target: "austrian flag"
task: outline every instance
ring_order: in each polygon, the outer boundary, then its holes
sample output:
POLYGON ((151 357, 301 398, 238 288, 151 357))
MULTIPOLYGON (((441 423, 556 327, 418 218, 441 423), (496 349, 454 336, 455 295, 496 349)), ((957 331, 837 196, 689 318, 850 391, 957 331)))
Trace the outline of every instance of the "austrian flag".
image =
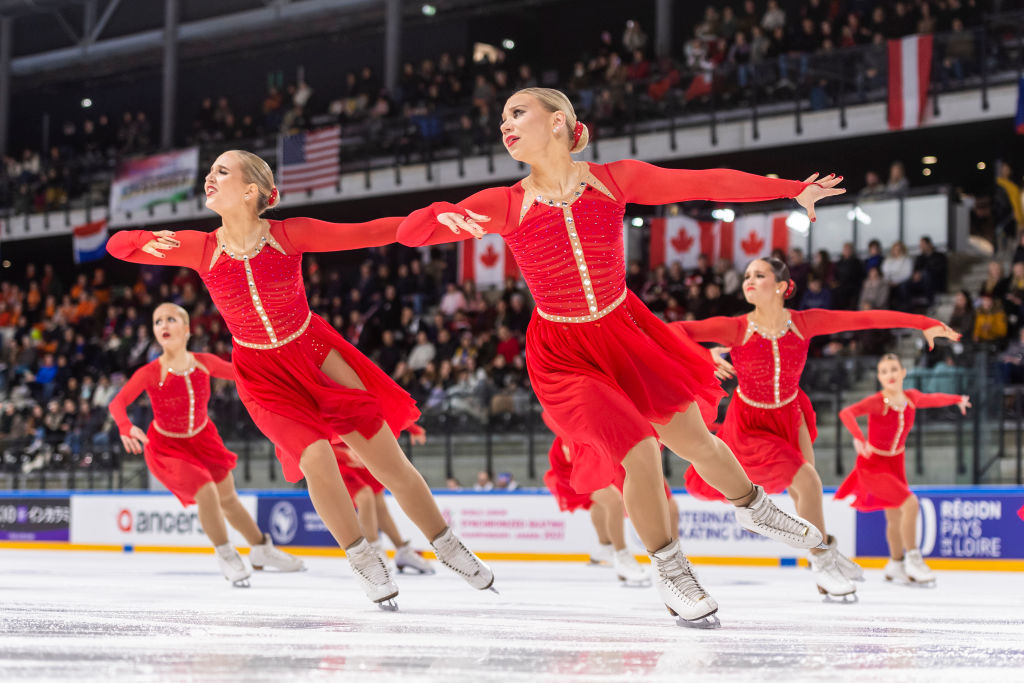
POLYGON ((923 123, 927 109, 926 104, 930 80, 933 41, 931 35, 916 35, 888 41, 889 69, 888 104, 888 121, 890 130, 898 130, 918 127, 923 123))
POLYGON ((478 290, 494 286, 502 287, 507 277, 519 278, 519 272, 516 262, 501 236, 497 234, 486 234, 480 239, 468 239, 459 243, 459 279, 460 283, 470 280, 475 282, 478 290))

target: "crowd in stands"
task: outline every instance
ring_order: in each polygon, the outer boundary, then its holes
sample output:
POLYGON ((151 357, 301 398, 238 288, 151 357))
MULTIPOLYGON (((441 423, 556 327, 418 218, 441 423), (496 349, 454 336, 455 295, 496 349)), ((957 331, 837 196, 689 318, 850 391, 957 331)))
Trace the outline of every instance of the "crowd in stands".
MULTIPOLYGON (((205 97, 183 142, 202 144, 252 140, 339 122, 347 141, 342 156, 385 156, 404 163, 415 155, 433 156, 439 148, 473 155, 495 144, 501 103, 518 88, 540 85, 568 89, 582 119, 593 127, 592 137, 619 133, 629 117, 659 116, 670 103, 681 111, 705 101, 714 90, 721 106, 749 99, 756 88, 759 98, 790 97, 797 87, 815 109, 833 104, 840 79, 846 92, 861 97, 885 87, 887 62, 884 40, 917 32, 950 34, 939 45, 938 69, 944 81, 960 82, 977 68, 977 39, 972 31, 990 8, 984 0, 803 0, 784 9, 778 0, 739 0, 708 4, 692 35, 681 38, 674 54, 656 57, 652 40, 640 23, 629 20, 621 33, 607 29, 587 43, 573 64, 524 62, 498 47, 473 54, 444 52, 435 59, 404 63, 397 88, 389 92, 369 65, 346 73, 340 90, 304 82, 271 85, 258 109, 244 110, 225 95, 205 97)), ((105 114, 64 122, 49 150, 20 150, 4 160, 0 176, 0 209, 11 208, 15 213, 59 209, 89 190, 91 176, 110 172, 120 157, 154 151, 155 137, 145 111, 124 112, 115 123, 105 114)))

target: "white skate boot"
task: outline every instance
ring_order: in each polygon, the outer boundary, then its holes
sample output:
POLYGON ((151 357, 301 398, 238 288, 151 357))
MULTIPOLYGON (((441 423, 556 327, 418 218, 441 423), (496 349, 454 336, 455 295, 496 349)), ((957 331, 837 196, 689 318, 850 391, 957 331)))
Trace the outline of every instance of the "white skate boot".
POLYGON ((932 571, 925 563, 922 557, 920 550, 916 549, 907 551, 905 555, 904 568, 907 576, 910 582, 916 585, 921 585, 929 587, 934 587, 936 580, 935 574, 932 571))
POLYGON ((214 547, 220 568, 226 580, 230 581, 234 587, 245 588, 250 587, 249 579, 252 571, 244 559, 230 543, 214 547))
POLYGON ((263 543, 251 546, 249 559, 254 570, 261 570, 267 567, 273 568, 283 572, 292 572, 303 571, 306 567, 301 559, 276 548, 268 534, 264 534, 263 543))
POLYGON ((606 544, 599 544, 598 549, 590 554, 589 559, 589 564, 597 566, 611 566, 613 562, 614 549, 611 543, 606 544))
POLYGON ((635 558, 628 548, 624 548, 621 550, 615 551, 613 557, 613 565, 618 578, 625 586, 634 587, 645 587, 650 586, 652 582, 649 572, 637 562, 635 558))
POLYGON ((406 541, 406 543, 396 549, 394 561, 399 573, 403 573, 407 570, 424 575, 431 575, 435 574, 435 570, 428 561, 412 548, 411 541, 406 541))
POLYGON ((443 533, 433 540, 431 544, 439 561, 446 567, 465 579, 473 587, 480 590, 489 589, 493 590, 494 575, 491 569, 469 550, 465 546, 457 536, 447 526, 443 533))
POLYGON ((887 562, 884 571, 885 580, 889 582, 904 583, 904 584, 911 582, 905 570, 905 562, 901 560, 890 559, 887 562))
POLYGON ((368 542, 378 554, 383 563, 385 564, 392 573, 395 571, 395 566, 390 560, 381 538, 378 538, 376 541, 368 542))
POLYGON ((839 570, 845 578, 851 581, 858 581, 862 582, 865 580, 863 570, 859 565, 838 551, 837 546, 837 542, 834 536, 829 535, 825 542, 827 549, 834 552, 839 570))
POLYGON ((362 537, 357 543, 345 549, 346 554, 354 574, 368 598, 384 610, 391 611, 396 611, 398 607, 394 599, 398 594, 398 588, 392 579, 389 569, 372 545, 362 537))
POLYGON ((676 617, 678 625, 699 628, 717 628, 721 625, 716 615, 718 604, 699 584, 691 564, 680 549, 678 539, 650 555, 655 574, 657 589, 669 612, 676 617))
POLYGON ((839 602, 856 602, 856 588, 852 582, 844 576, 838 565, 837 553, 833 548, 819 553, 810 553, 810 565, 817 584, 818 591, 826 597, 826 601, 831 601, 835 598, 839 602))
POLYGON ((738 523, 744 528, 774 540, 779 540, 793 547, 803 549, 822 547, 823 536, 819 530, 811 524, 798 516, 783 512, 768 498, 761 486, 755 486, 755 497, 748 505, 735 507, 735 516, 738 523))

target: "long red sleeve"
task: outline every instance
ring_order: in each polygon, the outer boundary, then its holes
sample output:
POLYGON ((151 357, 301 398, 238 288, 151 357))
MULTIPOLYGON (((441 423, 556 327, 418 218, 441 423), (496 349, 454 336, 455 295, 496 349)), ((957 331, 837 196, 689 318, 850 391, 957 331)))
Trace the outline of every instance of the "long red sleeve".
POLYGON ((277 223, 277 237, 286 249, 293 252, 317 252, 340 251, 387 245, 396 242, 398 226, 404 219, 400 217, 390 217, 377 219, 361 223, 337 223, 302 217, 286 219, 277 223))
POLYGON ((717 316, 702 320, 677 322, 670 324, 682 330, 696 342, 706 342, 720 344, 724 346, 733 346, 742 342, 745 326, 742 318, 721 316, 717 316))
POLYGON ((905 393, 917 409, 924 408, 943 407, 957 405, 962 399, 961 395, 941 393, 925 393, 915 390, 906 390, 905 393))
POLYGON ((873 394, 852 405, 842 409, 839 413, 839 418, 850 433, 856 438, 867 443, 867 440, 860 427, 856 418, 863 415, 868 415, 880 411, 880 394, 873 394))
POLYGON ((214 377, 235 381, 234 369, 232 364, 223 360, 214 354, 202 353, 193 353, 196 360, 203 365, 211 376, 214 377))
POLYGON ((846 311, 841 310, 809 309, 802 311, 791 311, 792 320, 799 331, 804 337, 825 335, 854 330, 909 328, 924 330, 943 323, 926 316, 887 310, 846 311))
POLYGON ((120 435, 128 435, 133 426, 127 414, 127 407, 152 384, 159 379, 159 361, 154 361, 138 369, 114 397, 108 406, 109 410, 117 425, 120 435))
POLYGON ((480 223, 488 233, 506 234, 517 227, 518 222, 511 219, 512 204, 511 199, 512 195, 511 188, 505 187, 485 189, 455 204, 447 202, 436 202, 414 212, 404 219, 398 229, 398 241, 405 245, 414 247, 462 241, 473 236, 463 231, 457 234, 437 221, 437 216, 448 211, 465 215, 467 209, 490 218, 489 222, 480 223))
POLYGON ((151 231, 134 230, 117 232, 108 239, 106 249, 113 257, 126 261, 153 265, 182 266, 198 270, 202 267, 203 255, 209 233, 190 230, 177 231, 174 236, 181 243, 179 247, 160 251, 165 255, 164 259, 140 250, 142 246, 155 238, 151 231))
POLYGON ((689 169, 668 169, 632 159, 627 159, 603 165, 623 194, 618 198, 625 202, 654 205, 696 200, 704 200, 724 202, 752 202, 797 197, 808 184, 797 181, 771 178, 728 169, 693 170, 689 169))

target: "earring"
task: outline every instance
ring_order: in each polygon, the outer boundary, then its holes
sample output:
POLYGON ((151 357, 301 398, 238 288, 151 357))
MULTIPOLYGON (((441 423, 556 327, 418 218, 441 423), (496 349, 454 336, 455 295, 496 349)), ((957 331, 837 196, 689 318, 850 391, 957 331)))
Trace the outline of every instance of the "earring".
POLYGON ((249 199, 249 195, 247 194, 245 194, 244 197, 245 200, 248 200, 249 199))

